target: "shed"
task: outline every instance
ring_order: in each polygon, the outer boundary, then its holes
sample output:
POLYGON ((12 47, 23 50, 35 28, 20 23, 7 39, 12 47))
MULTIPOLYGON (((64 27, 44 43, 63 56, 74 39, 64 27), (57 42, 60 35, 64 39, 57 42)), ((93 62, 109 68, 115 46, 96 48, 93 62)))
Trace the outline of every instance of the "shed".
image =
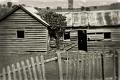
POLYGON ((36 14, 37 12, 38 11, 33 8, 29 7, 22 6, 21 5, 14 7, 8 14, 2 17, 2 19, 0 19, 0 54, 17 54, 32 53, 30 52, 34 53, 38 52, 41 53, 39 52, 45 53, 47 52, 49 43, 48 42, 48 28, 49 24, 42 19, 41 17, 36 14))
POLYGON ((107 10, 91 11, 74 11, 70 10, 72 11, 58 12, 57 13, 64 15, 62 16, 66 16, 67 25, 63 40, 67 43, 72 43, 70 42, 77 44, 73 49, 74 50, 79 50, 94 51, 105 51, 107 52, 111 50, 112 49, 118 49, 116 50, 120 51, 120 10, 107 10))

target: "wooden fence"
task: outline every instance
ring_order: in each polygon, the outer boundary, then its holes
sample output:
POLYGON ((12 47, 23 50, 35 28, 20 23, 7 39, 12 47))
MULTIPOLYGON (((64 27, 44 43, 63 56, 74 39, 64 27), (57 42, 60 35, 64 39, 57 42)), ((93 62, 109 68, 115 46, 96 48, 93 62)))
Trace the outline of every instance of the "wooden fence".
MULTIPOLYGON (((43 56, 43 55, 35 57, 36 58, 31 57, 31 58, 24 61, 19 62, 15 64, 10 65, 5 68, 2 69, 2 74, 0 74, 0 80, 119 80, 119 64, 118 64, 120 61, 118 56, 119 56, 116 52, 113 54, 108 54, 94 53, 87 53, 82 51, 76 52, 72 52, 58 51, 57 54, 58 55, 54 54, 54 57, 47 59, 46 56, 48 55, 43 56), (52 68, 54 68, 58 69, 58 73, 56 72, 58 75, 58 79, 54 79, 54 75, 52 78, 53 79, 47 78, 45 77, 48 76, 46 69, 47 66, 48 68, 50 67, 45 65, 48 63, 55 61, 57 65, 52 68), (107 63, 107 59, 109 62, 109 58, 111 62, 109 67, 109 63, 107 63), (107 71, 108 72, 112 73, 109 75, 107 75, 107 71), (112 70, 108 68, 111 66, 112 66, 112 70), (109 70, 106 70, 107 69, 109 70)), ((50 73, 52 74, 54 71, 50 73)))

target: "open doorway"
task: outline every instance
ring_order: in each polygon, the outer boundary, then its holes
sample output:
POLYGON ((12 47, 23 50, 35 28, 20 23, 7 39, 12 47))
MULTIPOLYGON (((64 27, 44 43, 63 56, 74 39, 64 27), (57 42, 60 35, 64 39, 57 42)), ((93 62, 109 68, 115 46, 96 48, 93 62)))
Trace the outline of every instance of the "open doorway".
POLYGON ((87 51, 87 34, 86 30, 78 30, 78 50, 82 50, 87 51))

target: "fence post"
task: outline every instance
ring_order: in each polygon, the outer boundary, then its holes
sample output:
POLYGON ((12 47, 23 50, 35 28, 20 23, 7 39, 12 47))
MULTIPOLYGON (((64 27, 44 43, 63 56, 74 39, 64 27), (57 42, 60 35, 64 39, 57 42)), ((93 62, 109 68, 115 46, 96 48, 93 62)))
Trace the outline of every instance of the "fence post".
POLYGON ((113 80, 119 80, 119 70, 118 72, 119 68, 119 55, 117 51, 115 49, 114 52, 114 61, 115 73, 114 72, 115 77, 114 75, 115 79, 113 80))
POLYGON ((60 80, 63 80, 63 77, 62 66, 61 56, 60 51, 57 51, 58 61, 59 70, 59 74, 60 80))
POLYGON ((42 66, 42 70, 43 74, 42 72, 43 76, 43 80, 46 80, 45 72, 45 68, 44 59, 43 55, 41 55, 41 60, 42 66))
POLYGON ((10 66, 7 66, 7 70, 8 76, 8 80, 12 80, 11 77, 11 71, 10 66))
POLYGON ((27 75, 27 74, 24 61, 21 61, 21 63, 23 71, 24 79, 27 80, 28 80, 27 75))
POLYGON ((22 80, 21 68, 19 63, 17 63, 17 68, 18 72, 19 80, 22 80))
POLYGON ((32 68, 33 72, 34 80, 38 80, 36 71, 35 62, 33 57, 31 57, 32 68))
POLYGON ((12 65, 13 77, 14 80, 17 80, 16 75, 15 65, 13 63, 12 65))
POLYGON ((40 63, 39 57, 37 56, 36 58, 37 68, 39 76, 39 79, 42 80, 42 74, 41 67, 39 63, 40 63))
POLYGON ((3 78, 2 76, 2 80, 6 80, 6 73, 5 68, 3 68, 2 72, 3 78))
POLYGON ((28 67, 29 76, 29 80, 33 80, 32 73, 30 66, 31 65, 29 60, 27 58, 26 62, 28 67))
POLYGON ((120 54, 118 52, 118 80, 120 80, 120 54))
POLYGON ((102 80, 105 80, 104 73, 104 56, 105 55, 101 54, 101 58, 102 70, 102 80))

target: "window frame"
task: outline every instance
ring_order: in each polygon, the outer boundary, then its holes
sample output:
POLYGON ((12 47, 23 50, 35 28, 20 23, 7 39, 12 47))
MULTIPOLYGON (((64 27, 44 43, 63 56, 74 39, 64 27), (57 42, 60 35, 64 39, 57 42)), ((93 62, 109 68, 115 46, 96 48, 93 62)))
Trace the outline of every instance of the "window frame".
POLYGON ((65 31, 63 35, 63 40, 66 41, 70 41, 70 31, 65 31), (69 39, 65 39, 65 33, 68 32, 69 32, 69 39))
POLYGON ((24 39, 25 37, 25 30, 17 30, 16 33, 16 38, 19 39, 24 39), (22 33, 23 37, 19 36, 20 35, 19 31, 20 32, 24 33, 23 34, 22 33))
POLYGON ((111 37, 111 32, 106 32, 104 34, 104 40, 111 40, 111 37), (110 36, 109 38, 105 38, 105 34, 109 34, 108 33, 110 34, 109 36, 110 36))

